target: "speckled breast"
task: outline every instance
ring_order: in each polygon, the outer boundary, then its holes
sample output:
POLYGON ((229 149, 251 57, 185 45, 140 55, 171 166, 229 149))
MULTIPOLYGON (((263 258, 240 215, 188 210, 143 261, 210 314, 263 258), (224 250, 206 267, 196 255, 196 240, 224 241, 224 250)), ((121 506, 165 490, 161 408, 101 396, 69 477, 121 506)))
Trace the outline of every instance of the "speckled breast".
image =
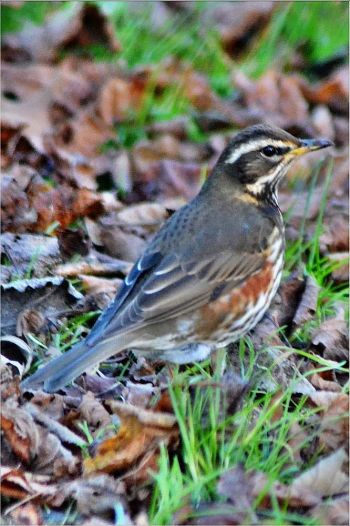
POLYGON ((205 341, 209 339, 216 341, 222 345, 226 345, 234 341, 252 329, 264 315, 277 291, 282 274, 284 250, 284 236, 279 232, 274 231, 269 244, 269 250, 264 267, 246 279, 242 285, 234 289, 229 293, 203 307, 202 307, 195 331, 201 341, 205 341))

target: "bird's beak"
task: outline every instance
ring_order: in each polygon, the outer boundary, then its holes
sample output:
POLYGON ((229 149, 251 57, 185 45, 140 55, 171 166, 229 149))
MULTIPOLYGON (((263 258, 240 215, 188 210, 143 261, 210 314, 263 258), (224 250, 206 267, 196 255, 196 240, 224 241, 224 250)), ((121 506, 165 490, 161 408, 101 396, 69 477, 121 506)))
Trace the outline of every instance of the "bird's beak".
POLYGON ((324 139, 302 139, 299 146, 291 151, 290 153, 293 157, 297 157, 304 154, 309 152, 314 151, 328 147, 333 146, 332 140, 324 139))

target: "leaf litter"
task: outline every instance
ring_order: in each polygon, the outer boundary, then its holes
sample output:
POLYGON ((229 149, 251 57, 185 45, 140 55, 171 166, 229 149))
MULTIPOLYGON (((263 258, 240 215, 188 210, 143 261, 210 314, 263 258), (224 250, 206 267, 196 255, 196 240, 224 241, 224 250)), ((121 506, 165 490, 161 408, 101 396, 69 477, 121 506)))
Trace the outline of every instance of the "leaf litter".
MULTIPOLYGON (((57 336, 73 316, 105 308, 148 241, 171 214, 197 192, 233 130, 266 120, 302 136, 322 135, 334 140, 334 175, 329 188, 320 241, 320 255, 336 265, 330 276, 341 286, 349 279, 345 259, 349 248, 347 191, 348 95, 346 66, 342 66, 313 83, 298 72, 268 69, 257 80, 237 69, 232 69, 232 86, 236 97, 224 98, 214 91, 204 73, 172 55, 157 65, 148 64, 128 69, 122 61, 92 61, 88 50, 97 45, 117 56, 123 47, 109 19, 97 5, 72 5, 52 13, 40 27, 27 24, 23 30, 3 37, 2 71, 3 75, 1 130, 2 138, 2 284, 3 288, 2 341, 5 351, 1 361, 2 431, 3 445, 1 479, 7 514, 14 523, 44 524, 48 510, 62 519, 72 498, 76 507, 76 517, 82 524, 113 524, 121 514, 129 524, 149 524, 145 514, 151 493, 152 472, 157 472, 162 447, 179 454, 181 437, 168 392, 169 372, 143 359, 134 360, 125 353, 101 366, 97 375, 86 374, 59 394, 49 395, 40 391, 21 394, 18 380, 34 366, 57 352, 57 336), (137 119, 147 105, 151 92, 156 106, 164 91, 175 88, 191 110, 169 120, 137 119), (193 141, 193 125, 205 139, 193 141)), ((307 406, 317 409, 311 423, 317 436, 310 447, 305 425, 293 422, 286 443, 299 471, 290 482, 271 480, 268 474, 238 464, 222 474, 215 489, 222 502, 204 502, 195 508, 189 502, 173 516, 173 524, 225 524, 258 523, 276 500, 285 507, 332 524, 347 524, 347 485, 348 397, 338 376, 339 364, 348 363, 348 335, 344 309, 340 303, 333 313, 315 324, 322 291, 313 277, 298 270, 284 280, 266 318, 256 327, 251 341, 260 351, 255 379, 261 390, 274 393, 274 419, 283 415, 278 388, 293 385, 295 400, 303 393, 307 406), (327 362, 326 372, 295 356, 278 330, 282 326, 290 338, 312 326, 306 351, 327 362), (272 381, 264 372, 275 363, 272 381), (299 369, 308 372, 307 378, 296 378, 299 369)), ((266 27, 276 6, 270 1, 248 5, 212 6, 201 15, 203 25, 215 25, 228 56, 241 55, 266 27)), ((295 242, 302 227, 306 242, 313 238, 327 174, 323 167, 310 197, 306 184, 290 189, 294 176, 308 177, 323 156, 322 152, 303 159, 294 167, 281 191, 281 209, 289 214, 286 238, 295 242)), ((235 414, 252 383, 242 379, 235 359, 223 376, 221 388, 228 396, 219 414, 235 414)), ((170 20, 174 11, 192 13, 191 5, 155 2, 152 6, 154 20, 170 20)))

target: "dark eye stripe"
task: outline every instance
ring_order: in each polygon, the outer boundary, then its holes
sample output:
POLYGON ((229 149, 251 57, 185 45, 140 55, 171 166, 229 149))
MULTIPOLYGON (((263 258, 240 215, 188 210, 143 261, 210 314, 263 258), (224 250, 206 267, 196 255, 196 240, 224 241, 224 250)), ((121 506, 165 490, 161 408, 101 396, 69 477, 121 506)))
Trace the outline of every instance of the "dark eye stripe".
POLYGON ((261 150, 264 155, 268 157, 279 156, 281 156, 288 152, 291 149, 288 147, 276 147, 272 145, 268 145, 261 150))

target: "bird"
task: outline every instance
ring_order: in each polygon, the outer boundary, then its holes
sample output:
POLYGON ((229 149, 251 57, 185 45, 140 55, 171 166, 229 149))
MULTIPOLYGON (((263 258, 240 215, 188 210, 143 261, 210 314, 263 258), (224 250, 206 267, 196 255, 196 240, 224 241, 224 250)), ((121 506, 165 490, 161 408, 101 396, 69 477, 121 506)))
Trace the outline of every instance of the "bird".
POLYGON ((326 139, 300 139, 281 129, 265 124, 255 124, 236 133, 226 146, 209 176, 194 199, 175 212, 154 236, 125 279, 115 298, 102 313, 85 339, 73 346, 70 350, 49 362, 22 382, 22 389, 41 388, 48 392, 54 392, 64 387, 85 371, 114 355, 127 349, 142 356, 180 364, 200 361, 208 357, 215 348, 227 346, 246 334, 262 319, 278 289, 282 274, 285 246, 284 223, 278 203, 278 186, 293 160, 309 152, 332 146, 332 142, 326 139))

